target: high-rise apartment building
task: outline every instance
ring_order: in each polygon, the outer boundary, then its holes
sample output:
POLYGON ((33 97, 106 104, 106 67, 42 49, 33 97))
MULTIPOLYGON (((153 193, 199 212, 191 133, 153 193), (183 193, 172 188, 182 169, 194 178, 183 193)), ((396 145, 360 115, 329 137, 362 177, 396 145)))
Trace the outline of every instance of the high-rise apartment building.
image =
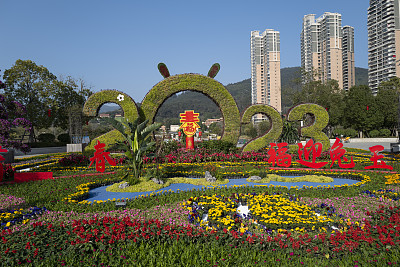
POLYGON ((343 60, 342 58, 343 66, 343 88, 347 90, 353 86, 355 85, 355 70, 354 47, 354 28, 350 26, 344 26, 342 29, 342 50, 343 60))
POLYGON ((392 77, 400 77, 400 68, 399 64, 400 56, 400 10, 400 0, 370 0, 370 5, 368 9, 368 18, 367 22, 368 32, 368 80, 369 86, 374 94, 376 94, 380 82, 388 80, 392 77))
MULTIPOLYGON (((267 104, 274 107, 281 113, 281 86, 280 63, 280 32, 271 29, 267 29, 260 35, 259 31, 251 31, 251 72, 252 104, 267 104)), ((254 122, 258 122, 264 118, 261 116, 254 116, 254 122)))
POLYGON ((315 20, 315 14, 304 15, 301 36, 301 64, 305 71, 316 74, 314 79, 325 81, 333 79, 338 81, 339 87, 347 90, 355 84, 354 74, 354 29, 349 26, 342 27, 342 21, 341 14, 326 12, 315 20), (345 38, 342 37, 345 32, 346 34, 345 38))

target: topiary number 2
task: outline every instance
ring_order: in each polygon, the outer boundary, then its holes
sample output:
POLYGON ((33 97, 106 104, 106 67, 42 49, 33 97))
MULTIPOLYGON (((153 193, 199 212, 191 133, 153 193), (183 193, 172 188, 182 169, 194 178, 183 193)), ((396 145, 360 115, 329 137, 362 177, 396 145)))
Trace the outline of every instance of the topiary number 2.
POLYGON ((267 105, 261 104, 257 104, 248 107, 244 112, 242 116, 242 124, 246 124, 251 122, 252 116, 258 113, 265 115, 268 117, 271 123, 271 128, 265 133, 261 136, 245 144, 242 149, 243 152, 251 151, 255 151, 267 146, 272 142, 276 142, 281 134, 283 126, 283 122, 279 113, 274 107, 267 105))

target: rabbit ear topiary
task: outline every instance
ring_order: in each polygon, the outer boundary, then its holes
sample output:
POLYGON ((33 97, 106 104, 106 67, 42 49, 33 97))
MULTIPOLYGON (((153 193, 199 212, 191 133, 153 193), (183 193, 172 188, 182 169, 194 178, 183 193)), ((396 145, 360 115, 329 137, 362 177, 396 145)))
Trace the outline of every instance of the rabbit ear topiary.
POLYGON ((214 63, 210 69, 207 76, 211 78, 214 78, 218 73, 220 69, 220 67, 219 63, 214 63))
POLYGON ((159 63, 158 65, 158 69, 160 73, 164 78, 168 78, 170 75, 169 71, 167 67, 164 63, 159 63))

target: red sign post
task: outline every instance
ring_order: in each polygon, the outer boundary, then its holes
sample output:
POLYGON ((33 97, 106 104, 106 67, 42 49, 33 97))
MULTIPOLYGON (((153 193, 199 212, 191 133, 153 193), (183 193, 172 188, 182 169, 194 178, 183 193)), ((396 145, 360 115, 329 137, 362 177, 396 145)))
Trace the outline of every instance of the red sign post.
POLYGON ((200 128, 200 126, 196 123, 200 121, 198 117, 200 113, 194 113, 194 111, 192 110, 187 110, 189 111, 185 111, 185 113, 180 113, 180 117, 181 117, 180 121, 181 125, 180 128, 182 128, 186 136, 186 149, 190 150, 194 149, 194 136, 198 128, 200 128))

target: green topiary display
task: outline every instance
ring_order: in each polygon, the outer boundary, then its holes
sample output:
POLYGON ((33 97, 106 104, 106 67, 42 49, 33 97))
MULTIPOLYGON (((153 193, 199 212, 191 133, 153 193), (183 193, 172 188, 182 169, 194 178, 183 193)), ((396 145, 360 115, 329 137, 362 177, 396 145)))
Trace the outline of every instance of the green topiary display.
POLYGON ((148 119, 152 124, 159 108, 167 98, 176 93, 188 90, 199 92, 211 98, 220 109, 224 119, 224 130, 222 140, 228 141, 236 144, 237 143, 240 131, 240 115, 235 101, 231 95, 222 84, 209 77, 198 74, 179 74, 166 78, 154 86, 147 94, 142 102, 140 109, 144 118, 148 119))
MULTIPOLYGON (((91 95, 85 103, 83 110, 83 114, 90 117, 94 117, 98 115, 99 110, 103 104, 108 103, 114 103, 119 105, 122 109, 125 117, 128 121, 132 122, 139 117, 138 109, 136 104, 134 100, 128 95, 120 91, 116 90, 102 90, 91 95)), ((92 140, 85 150, 89 149, 93 149, 98 140, 106 144, 106 148, 110 147, 110 145, 115 143, 116 141, 124 140, 121 134, 117 133, 117 131, 111 131, 92 140)))
POLYGON ((318 142, 322 143, 324 152, 330 148, 330 142, 328 136, 324 133, 322 131, 327 125, 329 121, 329 116, 327 111, 323 107, 316 104, 301 104, 292 108, 289 112, 288 116, 288 121, 296 121, 303 120, 306 114, 312 114, 314 117, 314 121, 311 125, 307 126, 301 128, 301 135, 303 136, 313 138, 314 142, 318 142))
POLYGON ((95 150, 94 147, 97 143, 97 139, 98 140, 102 143, 104 143, 106 144, 105 148, 106 150, 111 147, 112 147, 115 142, 122 141, 124 140, 123 136, 120 132, 116 130, 112 130, 112 131, 106 133, 98 137, 93 139, 85 148, 85 151, 90 151, 95 150))
POLYGON ((274 107, 262 104, 257 104, 248 107, 244 112, 242 116, 242 124, 250 123, 253 115, 260 113, 266 115, 269 119, 271 123, 271 127, 268 132, 263 135, 252 140, 243 146, 242 150, 243 152, 252 151, 256 151, 264 147, 268 147, 271 142, 276 142, 281 134, 283 125, 281 117, 278 111, 274 107))
POLYGON ((125 118, 129 121, 133 122, 139 115, 137 106, 134 100, 128 95, 120 91, 116 90, 102 90, 91 95, 85 103, 83 110, 84 115, 94 117, 98 115, 98 112, 103 104, 108 103, 113 103, 118 104, 122 108, 125 118))

